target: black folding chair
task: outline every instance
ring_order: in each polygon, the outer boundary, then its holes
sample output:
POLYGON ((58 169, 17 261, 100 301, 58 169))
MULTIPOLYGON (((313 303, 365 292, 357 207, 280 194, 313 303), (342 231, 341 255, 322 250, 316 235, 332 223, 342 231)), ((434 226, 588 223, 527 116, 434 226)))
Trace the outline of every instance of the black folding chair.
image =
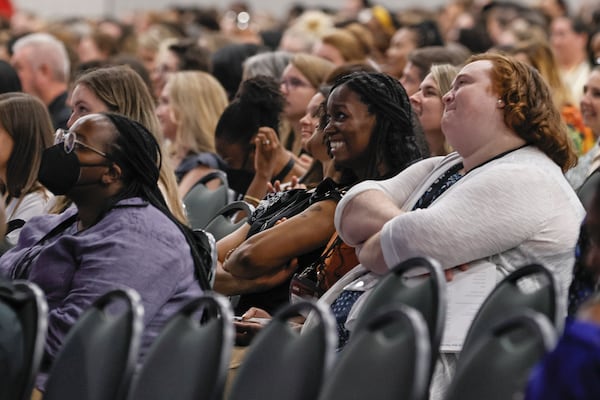
POLYGON ((29 400, 40 365, 43 356, 47 325, 47 304, 43 293, 36 284, 26 281, 0 282, 0 399, 29 400))
POLYGON ((133 289, 117 289, 102 296, 94 302, 90 308, 84 312, 66 336, 63 346, 55 358, 49 374, 43 400, 63 400, 67 399, 90 400, 118 400, 125 399, 137 360, 143 326, 143 308, 139 295, 133 289))
POLYGON ((532 368, 546 353, 553 349, 556 343, 556 332, 554 327, 544 314, 528 309, 523 309, 519 311, 503 315, 495 324, 473 340, 470 351, 462 354, 458 360, 456 372, 446 393, 445 400, 501 400, 522 398, 532 368))
POLYGON ((430 342, 430 377, 433 371, 439 352, 439 348, 443 333, 446 315, 446 280, 443 270, 437 261, 426 257, 415 257, 402 262, 389 271, 373 289, 360 310, 350 341, 352 341, 355 333, 361 330, 373 316, 380 310, 391 305, 400 304, 408 305, 421 313, 427 325, 430 342), (416 271, 420 272, 423 276, 407 279, 406 275, 416 271))
POLYGON ((561 324, 559 319, 556 290, 557 286, 554 276, 551 271, 539 264, 530 264, 515 270, 498 283, 480 307, 471 324, 464 340, 460 358, 470 349, 475 339, 482 335, 496 323, 508 314, 525 309, 530 309, 544 314, 557 329, 561 324))
POLYGON ((171 318, 151 347, 141 368, 132 385, 128 400, 154 400, 175 399, 179 400, 214 399, 221 399, 234 339, 233 314, 229 300, 223 296, 215 293, 205 293, 202 297, 192 300, 171 318))
POLYGON ((317 397, 326 372, 331 367, 334 357, 336 345, 336 331, 333 316, 329 308, 323 305, 303 300, 298 303, 286 306, 275 315, 272 320, 254 339, 243 362, 233 382, 228 400, 313 400, 317 397), (296 316, 303 310, 311 310, 316 314, 318 323, 301 333, 289 325, 289 319, 296 316))
POLYGON ((216 242, 234 231, 247 221, 252 212, 249 205, 243 201, 237 201, 231 203, 220 209, 212 219, 207 223, 205 230, 214 235, 216 242), (239 219, 233 220, 231 219, 239 213, 244 214, 239 219))
POLYGON ((428 395, 431 355, 428 329, 421 313, 411 307, 400 304, 394 304, 373 316, 361 330, 353 333, 353 337, 345 347, 327 378, 319 398, 321 400, 367 399, 388 400, 424 400, 428 395))
POLYGON ((190 226, 193 229, 204 229, 210 220, 216 215, 218 211, 228 203, 228 183, 226 174, 222 171, 216 170, 202 177, 183 197, 183 201, 190 226), (220 180, 220 185, 214 189, 207 187, 207 183, 216 179, 220 180))

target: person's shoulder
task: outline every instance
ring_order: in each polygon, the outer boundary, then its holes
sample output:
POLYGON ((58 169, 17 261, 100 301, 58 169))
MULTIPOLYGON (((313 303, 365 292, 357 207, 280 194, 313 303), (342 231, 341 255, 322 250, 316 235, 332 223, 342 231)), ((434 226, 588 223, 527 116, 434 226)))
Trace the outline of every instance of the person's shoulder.
POLYGON ((392 180, 402 181, 406 178, 411 179, 420 179, 424 178, 430 174, 436 174, 438 170, 441 172, 445 171, 454 165, 462 161, 462 158, 456 153, 451 153, 445 156, 433 156, 417 161, 395 176, 392 180))
POLYGON ((138 197, 121 200, 109 210, 96 225, 97 230, 104 230, 113 234, 125 234, 125 232, 139 231, 142 232, 152 229, 156 229, 163 225, 168 226, 167 221, 171 221, 166 215, 146 201, 138 197))
POLYGON ((527 172, 528 175, 535 174, 562 176, 563 174, 559 166, 549 157, 545 153, 533 146, 527 146, 511 152, 488 162, 472 171, 474 176, 477 173, 494 174, 504 174, 508 172, 513 173, 519 172, 523 173, 527 172))
POLYGON ((54 196, 45 190, 37 190, 24 195, 21 204, 28 206, 41 206, 43 211, 47 208, 48 203, 52 200, 54 196))
POLYGON ((575 193, 566 179, 560 167, 549 157, 545 153, 533 146, 527 146, 504 156, 470 172, 466 175, 470 179, 479 181, 484 180, 486 185, 509 189, 523 189, 530 193, 537 192, 541 195, 547 195, 551 192, 556 193, 562 192, 569 197, 574 197, 575 193))
POLYGON ((33 216, 27 220, 21 231, 20 236, 26 243, 34 243, 58 226, 72 218, 75 210, 68 210, 60 214, 45 214, 33 216))

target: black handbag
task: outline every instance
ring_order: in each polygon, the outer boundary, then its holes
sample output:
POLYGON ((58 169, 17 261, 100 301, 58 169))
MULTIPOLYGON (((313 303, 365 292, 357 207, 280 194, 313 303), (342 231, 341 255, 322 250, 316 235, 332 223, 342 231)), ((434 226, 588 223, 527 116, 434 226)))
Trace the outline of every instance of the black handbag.
POLYGON ((266 199, 262 201, 249 219, 249 223, 251 227, 247 235, 248 238, 259 232, 263 231, 272 227, 280 220, 284 218, 290 218, 301 213, 311 205, 317 202, 329 199, 339 200, 341 196, 334 181, 328 178, 323 181, 316 187, 314 191, 309 191, 305 189, 294 189, 275 193, 268 195, 266 199))

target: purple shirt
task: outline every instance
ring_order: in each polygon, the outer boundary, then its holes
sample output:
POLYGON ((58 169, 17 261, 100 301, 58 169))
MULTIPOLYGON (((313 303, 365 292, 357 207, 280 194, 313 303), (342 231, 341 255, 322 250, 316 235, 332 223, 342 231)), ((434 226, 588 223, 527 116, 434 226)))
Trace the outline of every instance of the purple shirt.
MULTIPOLYGON (((49 308, 48 331, 46 350, 51 357, 55 357, 62 344, 65 335, 81 314, 97 298, 110 290, 127 287, 134 289, 140 294, 144 308, 144 321, 145 327, 142 340, 141 355, 145 354, 149 346, 164 325, 166 320, 190 300, 201 295, 202 291, 194 276, 194 267, 190 249, 183 234, 176 225, 157 209, 138 198, 122 200, 96 224, 89 228, 78 232, 74 222, 66 230, 47 240, 30 270, 29 279, 39 285, 45 293, 49 308)), ((33 218, 23 227, 18 244, 0 259, 0 273, 9 277, 17 262, 52 229, 76 213, 76 209, 72 208, 59 215, 46 215, 33 218)))

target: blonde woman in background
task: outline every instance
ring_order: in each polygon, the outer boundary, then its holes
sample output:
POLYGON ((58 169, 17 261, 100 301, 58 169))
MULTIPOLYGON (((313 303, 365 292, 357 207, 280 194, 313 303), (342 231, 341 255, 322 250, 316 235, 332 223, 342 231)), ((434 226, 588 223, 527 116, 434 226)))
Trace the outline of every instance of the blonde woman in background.
POLYGON ((452 83, 460 68, 448 64, 432 65, 429 73, 422 81, 417 92, 410 97, 412 107, 419 120, 429 148, 431 156, 446 156, 450 151, 450 147, 447 143, 441 127, 441 121, 444 110, 444 104, 442 98, 451 88, 452 83))
MULTIPOLYGON (((332 72, 335 66, 330 62, 320 57, 308 54, 298 53, 292 59, 285 69, 281 77, 280 89, 285 99, 285 105, 283 113, 284 118, 290 126, 290 130, 286 132, 281 131, 280 138, 281 143, 296 156, 300 155, 301 151, 301 127, 300 120, 305 114, 306 108, 310 100, 316 93, 319 86, 324 82, 326 77, 332 72)), ((302 163, 306 168, 312 160, 296 160, 299 161, 307 161, 302 163)))
MULTIPOLYGON (((335 29, 323 36, 320 40, 316 42, 312 50, 312 54, 320 57, 331 62, 336 66, 342 65, 348 62, 365 62, 370 54, 370 49, 367 43, 361 42, 360 37, 351 31, 346 29, 335 29)), ((364 34, 371 34, 368 30, 364 34)))
MULTIPOLYGON (((127 66, 113 66, 94 70, 84 73, 75 81, 71 97, 72 114, 68 122, 69 127, 73 125, 76 120, 87 114, 110 111, 119 113, 144 125, 155 137, 162 147, 164 140, 160 124, 155 114, 154 101, 147 86, 139 75, 134 70, 127 66)), ((177 193, 177 185, 172 165, 167 162, 162 162, 159 177, 159 185, 171 212, 181 222, 185 223, 186 219, 181 200, 177 193)), ((57 204, 52 211, 62 211, 65 207, 57 204)))
POLYGON ((155 70, 156 66, 156 58, 158 54, 161 42, 167 39, 172 38, 177 39, 181 38, 181 34, 177 32, 166 24, 160 23, 154 23, 139 35, 137 42, 137 48, 136 55, 141 61, 146 69, 149 73, 155 70))
POLYGON ((170 143, 169 152, 178 182, 178 193, 182 198, 199 179, 216 169, 224 169, 225 165, 221 158, 216 154, 215 145, 215 130, 218 120, 228 103, 227 93, 218 81, 210 74, 199 71, 186 71, 171 74, 161 94, 156 112, 166 138, 170 143))

